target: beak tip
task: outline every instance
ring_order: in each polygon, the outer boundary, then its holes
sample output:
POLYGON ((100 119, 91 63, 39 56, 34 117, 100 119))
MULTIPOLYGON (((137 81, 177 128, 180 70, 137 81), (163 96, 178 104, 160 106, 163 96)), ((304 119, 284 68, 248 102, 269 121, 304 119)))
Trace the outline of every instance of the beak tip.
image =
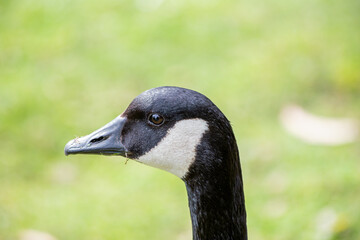
POLYGON ((70 140, 65 146, 64 151, 65 156, 69 156, 67 155, 71 154, 71 151, 70 151, 72 144, 73 146, 74 140, 70 140))
POLYGON ((68 149, 64 149, 64 152, 65 156, 68 156, 69 154, 67 150, 68 149))

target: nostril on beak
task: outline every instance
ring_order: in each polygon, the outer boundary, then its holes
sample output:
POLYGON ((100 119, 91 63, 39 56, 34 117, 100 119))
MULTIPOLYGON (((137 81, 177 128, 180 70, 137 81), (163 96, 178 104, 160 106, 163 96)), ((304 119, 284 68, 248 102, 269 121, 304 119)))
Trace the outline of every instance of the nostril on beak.
POLYGON ((106 137, 102 136, 100 136, 100 137, 92 139, 90 142, 91 143, 95 143, 100 142, 106 139, 106 137))

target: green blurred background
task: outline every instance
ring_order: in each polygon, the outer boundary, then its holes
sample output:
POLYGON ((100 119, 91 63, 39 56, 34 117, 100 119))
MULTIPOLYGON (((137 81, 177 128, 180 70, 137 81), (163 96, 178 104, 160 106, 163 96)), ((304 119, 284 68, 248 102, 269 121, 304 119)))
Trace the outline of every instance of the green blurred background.
POLYGON ((259 240, 316 239, 360 239, 360 142, 335 147, 313 146, 288 135, 279 123, 278 114, 283 105, 294 102, 319 115, 360 118, 360 0, 267 0, 263 1, 177 0, 105 0, 101 1, 89 0, 0 0, 0 240, 24 239, 23 232, 32 229, 51 234, 57 239, 109 240, 114 239, 191 239, 191 226, 184 183, 171 174, 130 161, 125 165, 125 158, 96 156, 64 156, 63 147, 68 140, 80 135, 86 135, 114 118, 124 110, 133 98, 145 90, 162 85, 174 85, 193 89, 203 93, 215 102, 231 121, 238 141, 244 177, 249 233, 249 239, 259 240))

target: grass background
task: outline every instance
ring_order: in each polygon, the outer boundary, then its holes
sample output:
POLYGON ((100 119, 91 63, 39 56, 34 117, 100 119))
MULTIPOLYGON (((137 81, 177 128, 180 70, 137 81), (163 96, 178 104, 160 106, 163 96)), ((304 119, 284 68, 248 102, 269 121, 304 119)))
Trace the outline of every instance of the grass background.
POLYGON ((132 99, 146 89, 164 85, 175 85, 200 91, 214 101, 232 122, 240 150, 244 179, 248 219, 249 239, 279 240, 284 239, 360 239, 360 142, 337 147, 311 146, 288 135, 279 124, 278 113, 284 104, 294 102, 319 115, 360 118, 360 2, 356 0, 267 0, 263 1, 177 0, 102 0, 63 0, 0 0, 0 240, 19 239, 19 234, 26 229, 34 229, 49 233, 59 239, 86 239, 90 240, 111 239, 191 239, 191 229, 185 188, 182 182, 170 174, 129 161, 125 166, 124 158, 93 156, 64 157, 63 148, 67 141, 79 135, 87 134, 113 119, 124 110, 132 99))

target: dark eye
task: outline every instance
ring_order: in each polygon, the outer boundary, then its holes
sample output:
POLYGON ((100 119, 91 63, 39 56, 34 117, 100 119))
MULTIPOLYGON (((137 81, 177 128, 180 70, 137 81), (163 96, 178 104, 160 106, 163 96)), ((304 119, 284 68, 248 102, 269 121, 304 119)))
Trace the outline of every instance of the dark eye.
POLYGON ((161 115, 154 113, 149 115, 149 119, 148 119, 151 123, 156 125, 160 125, 164 122, 164 118, 161 115))

